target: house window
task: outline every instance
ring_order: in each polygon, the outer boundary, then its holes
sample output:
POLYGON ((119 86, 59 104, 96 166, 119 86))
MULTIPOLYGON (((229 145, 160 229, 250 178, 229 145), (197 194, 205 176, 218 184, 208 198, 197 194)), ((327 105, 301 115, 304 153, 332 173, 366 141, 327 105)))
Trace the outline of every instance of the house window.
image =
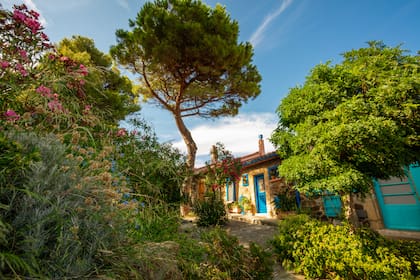
POLYGON ((279 178, 278 165, 277 166, 273 166, 268 168, 269 179, 271 180, 279 178))
POLYGON ((236 201, 236 189, 235 182, 229 179, 227 179, 226 182, 226 201, 236 201))
POLYGON ((248 174, 243 174, 242 177, 242 186, 248 186, 249 184, 248 174))

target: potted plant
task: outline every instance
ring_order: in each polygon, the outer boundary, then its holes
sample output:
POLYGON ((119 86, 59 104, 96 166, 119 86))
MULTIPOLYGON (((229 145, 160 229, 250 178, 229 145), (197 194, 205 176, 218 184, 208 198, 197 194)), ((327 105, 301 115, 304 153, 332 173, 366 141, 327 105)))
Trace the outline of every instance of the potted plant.
POLYGON ((239 204, 238 201, 234 201, 232 202, 227 205, 228 207, 229 212, 232 213, 236 213, 236 214, 241 212, 241 209, 239 204))
POLYGON ((252 205, 251 201, 248 197, 244 196, 241 196, 239 200, 239 205, 242 211, 242 214, 246 214, 244 213, 249 212, 252 210, 252 205))

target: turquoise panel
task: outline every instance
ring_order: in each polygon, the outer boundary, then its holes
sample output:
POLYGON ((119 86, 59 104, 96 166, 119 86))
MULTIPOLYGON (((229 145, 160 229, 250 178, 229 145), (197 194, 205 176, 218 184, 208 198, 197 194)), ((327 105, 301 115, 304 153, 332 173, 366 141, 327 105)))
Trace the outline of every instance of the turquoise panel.
POLYGON ((378 203, 381 211, 385 228, 399 230, 411 230, 420 231, 420 202, 419 197, 420 175, 420 167, 417 165, 411 165, 407 171, 407 177, 399 183, 384 182, 380 183, 376 180, 374 180, 374 185, 378 203), (387 190, 391 188, 398 190, 390 194, 387 190), (400 192, 398 188, 402 189, 400 192))
POLYGON ((341 211, 342 205, 340 196, 336 195, 331 195, 329 196, 323 196, 323 201, 325 213, 327 217, 338 217, 341 213, 341 211))

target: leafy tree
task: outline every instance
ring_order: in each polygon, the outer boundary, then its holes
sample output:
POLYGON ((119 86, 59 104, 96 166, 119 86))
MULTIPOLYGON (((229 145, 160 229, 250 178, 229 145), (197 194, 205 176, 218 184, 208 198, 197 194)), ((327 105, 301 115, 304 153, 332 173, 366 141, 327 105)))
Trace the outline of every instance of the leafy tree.
POLYGON ((89 69, 88 75, 85 77, 84 96, 87 100, 87 103, 94 104, 93 108, 98 114, 102 115, 102 119, 109 123, 114 124, 129 114, 139 110, 131 81, 125 76, 120 75, 119 71, 113 66, 112 59, 109 55, 103 53, 96 48, 93 40, 82 36, 72 36, 72 39, 63 39, 58 46, 58 52, 62 55, 80 63, 89 69))
POLYGON ((196 116, 205 117, 214 117, 237 114, 239 107, 250 98, 254 98, 260 94, 259 82, 261 78, 255 66, 251 63, 253 52, 250 43, 237 43, 239 30, 238 23, 230 19, 223 7, 218 5, 213 9, 197 0, 158 0, 144 4, 135 21, 130 20, 131 31, 117 30, 118 45, 111 47, 111 53, 121 65, 140 76, 143 88, 142 94, 156 101, 158 105, 172 113, 179 131, 187 147, 188 154, 187 163, 190 169, 194 167, 197 147, 184 121, 186 117, 196 116))
POLYGON ((399 47, 387 47, 381 42, 369 42, 369 47, 343 53, 344 61, 336 66, 329 63, 317 65, 307 78, 304 85, 291 89, 288 96, 283 99, 277 111, 280 118, 278 128, 272 136, 272 140, 284 160, 279 169, 280 173, 289 181, 295 182, 298 190, 303 192, 326 191, 342 194, 357 193, 366 193, 372 188, 372 178, 386 179, 392 176, 401 176, 404 172, 404 167, 420 159, 420 93, 420 57, 410 55, 399 47))

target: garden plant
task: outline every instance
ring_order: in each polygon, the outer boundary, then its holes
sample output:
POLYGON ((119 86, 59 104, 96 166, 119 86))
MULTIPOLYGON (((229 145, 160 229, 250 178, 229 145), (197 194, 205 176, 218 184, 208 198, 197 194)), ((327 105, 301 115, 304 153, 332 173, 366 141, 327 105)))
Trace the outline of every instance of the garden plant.
MULTIPOLYGON (((208 279, 209 274, 222 279, 252 279, 253 275, 268 275, 270 271, 269 263, 266 254, 255 246, 248 250, 238 245, 232 250, 240 252, 241 271, 218 262, 210 245, 218 240, 231 238, 224 232, 192 239, 179 232, 179 209, 181 185, 188 173, 184 156, 170 145, 159 143, 152 129, 140 118, 136 118, 130 131, 119 127, 117 122, 138 109, 135 91, 131 82, 111 67, 111 58, 97 49, 92 40, 79 36, 64 40, 56 46, 50 42, 39 21, 39 14, 22 4, 11 11, 0 8, 0 279, 169 279, 208 279)), ((220 250, 228 250, 230 245, 224 243, 219 246, 220 250)), ((237 261, 223 255, 227 263, 237 261)))

